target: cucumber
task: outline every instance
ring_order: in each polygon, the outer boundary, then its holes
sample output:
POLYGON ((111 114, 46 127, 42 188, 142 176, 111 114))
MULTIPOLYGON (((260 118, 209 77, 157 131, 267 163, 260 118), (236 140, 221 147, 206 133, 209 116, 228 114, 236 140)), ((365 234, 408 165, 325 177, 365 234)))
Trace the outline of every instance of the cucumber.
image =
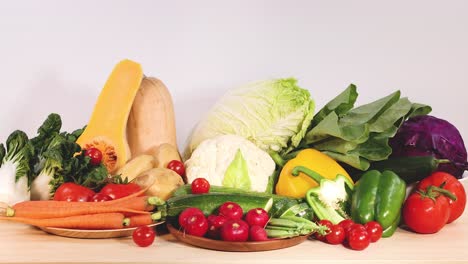
POLYGON ((195 207, 201 209, 204 213, 206 215, 214 214, 219 207, 224 203, 229 201, 239 204, 245 213, 251 209, 262 208, 267 211, 269 211, 273 204, 273 198, 246 194, 238 195, 240 194, 212 193, 206 193, 208 194, 196 195, 190 194, 173 197, 166 201, 167 209, 167 217, 176 217, 184 210, 191 207, 195 207))
MULTIPOLYGON (((275 203, 280 200, 285 199, 296 200, 296 203, 300 201, 300 199, 292 198, 287 197, 268 193, 262 192, 248 191, 236 188, 219 186, 211 185, 210 188, 209 193, 223 193, 232 194, 247 195, 251 195, 261 197, 273 198, 275 203)), ((186 184, 184 185, 179 187, 172 193, 172 197, 175 197, 184 195, 191 194, 191 184, 186 184)))
POLYGON ((411 156, 409 157, 391 157, 387 160, 379 161, 371 163, 369 170, 376 170, 381 171, 388 170, 392 171, 398 175, 402 179, 407 183, 411 183, 419 181, 423 179, 428 176, 436 170, 439 164, 445 163, 449 163, 449 160, 441 159, 437 159, 432 156, 411 156))

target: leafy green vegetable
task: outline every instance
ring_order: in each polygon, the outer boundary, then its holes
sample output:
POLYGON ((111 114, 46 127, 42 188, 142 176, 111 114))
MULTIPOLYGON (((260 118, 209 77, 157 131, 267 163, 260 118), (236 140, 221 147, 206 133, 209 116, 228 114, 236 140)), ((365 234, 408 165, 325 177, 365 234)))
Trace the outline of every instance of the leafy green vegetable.
POLYGON ((389 138, 393 137, 405 119, 411 116, 428 114, 431 110, 429 106, 412 103, 406 98, 400 98, 400 91, 397 91, 376 101, 353 108, 358 96, 357 90, 355 85, 351 84, 348 88, 324 106, 314 117, 310 128, 301 144, 301 148, 312 147, 321 151, 339 161, 361 170, 366 170, 372 161, 386 160, 392 151, 388 143, 389 138))
POLYGON ((104 182, 108 175, 106 168, 102 164, 98 166, 94 166, 90 164, 90 158, 85 156, 81 148, 76 142, 77 138, 81 135, 84 129, 77 129, 71 133, 65 132, 60 132, 62 123, 59 114, 51 113, 37 131, 38 135, 34 138, 30 139, 35 151, 35 155, 31 161, 31 165, 34 169, 34 175, 31 186, 31 198, 35 200, 47 200, 52 198, 57 188, 64 182, 74 182, 81 185, 92 188, 99 188, 104 182), (75 155, 80 152, 82 155, 75 155))
POLYGON ((245 160, 240 149, 238 149, 233 160, 226 170, 224 178, 222 183, 224 187, 229 187, 236 188, 244 190, 251 190, 251 181, 248 172, 247 162, 245 160))
POLYGON ((30 175, 31 171, 30 166, 30 160, 33 155, 33 147, 26 134, 22 131, 16 130, 7 138, 6 145, 6 152, 2 144, 1 149, 1 154, 3 157, 0 166, 0 201, 4 202, 10 205, 20 201, 29 200, 29 195, 30 175))
POLYGON ((295 79, 279 79, 255 82, 231 91, 223 96, 195 128, 189 139, 189 143, 185 152, 185 157, 188 158, 198 145, 205 140, 221 135, 230 134, 241 136, 249 140, 265 151, 281 151, 290 148, 297 147, 304 136, 313 116, 315 107, 314 101, 310 97, 309 91, 298 87, 295 79))

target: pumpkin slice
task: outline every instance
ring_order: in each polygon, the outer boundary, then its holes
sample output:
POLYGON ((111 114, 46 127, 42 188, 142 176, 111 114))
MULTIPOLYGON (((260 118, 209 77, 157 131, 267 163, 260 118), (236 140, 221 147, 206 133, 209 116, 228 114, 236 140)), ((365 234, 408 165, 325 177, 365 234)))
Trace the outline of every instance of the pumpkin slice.
POLYGON ((84 149, 95 147, 102 151, 103 157, 103 163, 111 174, 121 167, 131 158, 131 154, 126 135, 127 120, 136 94, 140 86, 143 76, 143 72, 141 67, 138 63, 128 60, 123 60, 116 65, 108 79, 98 98, 89 122, 82 135, 78 138, 77 143, 84 149))

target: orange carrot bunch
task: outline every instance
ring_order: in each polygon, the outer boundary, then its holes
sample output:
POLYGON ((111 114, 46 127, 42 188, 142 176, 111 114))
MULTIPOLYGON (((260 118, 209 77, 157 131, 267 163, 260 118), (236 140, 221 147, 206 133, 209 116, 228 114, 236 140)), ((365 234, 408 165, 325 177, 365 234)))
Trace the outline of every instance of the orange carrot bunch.
POLYGON ((77 202, 55 201, 51 200, 43 201, 27 201, 18 203, 11 207, 5 208, 5 216, 0 216, 0 220, 6 220, 23 223, 40 227, 55 227, 77 229, 116 229, 129 226, 131 227, 150 224, 154 221, 161 219, 161 212, 151 214, 157 205, 161 205, 165 202, 156 197, 141 196, 146 190, 142 190, 129 196, 114 200, 101 202, 77 202))

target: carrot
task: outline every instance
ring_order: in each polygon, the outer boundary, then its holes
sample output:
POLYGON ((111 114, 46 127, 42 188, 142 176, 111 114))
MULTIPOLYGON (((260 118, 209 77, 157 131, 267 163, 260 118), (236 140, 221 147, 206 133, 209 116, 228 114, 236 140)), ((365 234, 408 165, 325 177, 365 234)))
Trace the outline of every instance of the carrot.
POLYGON ((52 207, 56 208, 65 207, 82 207, 89 206, 93 207, 100 206, 112 206, 118 204, 122 202, 126 202, 138 196, 143 197, 145 196, 140 196, 150 187, 147 187, 139 191, 128 196, 118 199, 109 201, 101 202, 80 202, 58 201, 53 200, 31 201, 25 201, 17 203, 11 208, 15 209, 32 208, 41 207, 48 208, 52 207))
POLYGON ((72 216, 93 214, 108 213, 119 213, 142 214, 149 214, 149 212, 140 210, 136 210, 128 208, 117 206, 97 206, 95 203, 90 203, 95 205, 93 206, 89 206, 88 203, 80 202, 65 202, 70 204, 66 207, 57 207, 53 205, 59 201, 47 201, 47 203, 41 203, 41 206, 31 207, 12 207, 14 208, 8 207, 6 210, 6 217, 21 217, 37 219, 50 218, 58 218, 72 216), (72 205, 72 203, 76 204, 78 205, 72 205))
POLYGON ((144 225, 149 225, 155 222, 156 221, 161 219, 161 212, 157 212, 150 215, 139 215, 131 216, 125 219, 124 222, 124 226, 129 227, 136 227, 144 225))
POLYGON ((72 216, 60 218, 34 219, 22 217, 0 217, 0 220, 4 220, 13 221, 40 227, 55 227, 59 228, 82 229, 116 229, 123 228, 124 215, 120 213, 104 213, 100 214, 95 214, 72 216))

